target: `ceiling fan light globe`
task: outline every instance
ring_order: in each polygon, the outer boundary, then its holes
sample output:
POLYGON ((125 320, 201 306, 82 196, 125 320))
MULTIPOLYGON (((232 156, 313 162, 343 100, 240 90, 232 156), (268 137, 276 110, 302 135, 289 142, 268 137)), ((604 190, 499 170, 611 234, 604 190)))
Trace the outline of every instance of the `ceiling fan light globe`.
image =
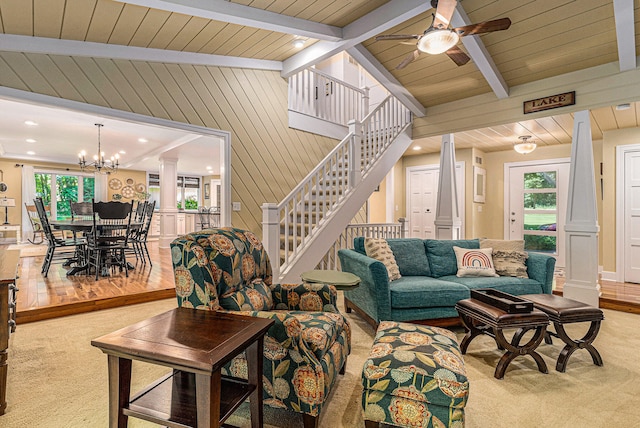
POLYGON ((448 29, 433 29, 422 36, 417 44, 417 48, 421 51, 430 54, 440 54, 445 52, 457 44, 459 40, 459 36, 455 31, 448 29))
POLYGON ((526 141, 528 142, 522 142, 514 144, 514 150, 519 153, 522 154, 528 154, 532 152, 536 149, 537 145, 537 144, 532 142, 526 141))

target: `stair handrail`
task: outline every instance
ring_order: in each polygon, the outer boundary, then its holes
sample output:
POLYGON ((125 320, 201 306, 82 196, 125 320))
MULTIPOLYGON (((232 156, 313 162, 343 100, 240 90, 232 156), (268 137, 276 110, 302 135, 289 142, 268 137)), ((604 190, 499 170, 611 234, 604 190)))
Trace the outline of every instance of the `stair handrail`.
POLYGON ((394 97, 389 95, 360 122, 353 120, 349 122, 349 133, 339 144, 330 151, 279 204, 267 203, 263 205, 263 242, 270 257, 274 277, 279 276, 281 264, 285 266, 295 259, 306 244, 320 229, 323 222, 357 184, 389 145, 411 122, 411 112, 394 97))

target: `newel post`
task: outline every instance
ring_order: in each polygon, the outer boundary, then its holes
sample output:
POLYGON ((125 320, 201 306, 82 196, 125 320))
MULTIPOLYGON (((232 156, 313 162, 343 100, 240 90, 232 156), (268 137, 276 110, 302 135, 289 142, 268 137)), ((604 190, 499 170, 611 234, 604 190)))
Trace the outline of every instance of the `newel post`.
POLYGON ((348 164, 349 172, 349 188, 352 189, 360 183, 362 176, 361 163, 362 141, 361 125, 359 121, 352 120, 348 122, 349 130, 349 134, 352 136, 349 142, 348 151, 349 160, 348 164))
POLYGON ((400 224, 400 238, 406 238, 408 235, 408 222, 406 218, 402 217, 397 219, 400 224))
POLYGON ((370 104, 370 95, 369 97, 370 88, 366 86, 362 88, 363 92, 362 99, 362 114, 359 120, 361 120, 369 114, 370 104))
POLYGON ((262 205, 263 215, 263 220, 262 224, 263 230, 263 245, 268 256, 271 264, 274 281, 278 281, 280 273, 280 223, 278 207, 277 203, 265 203, 262 205))

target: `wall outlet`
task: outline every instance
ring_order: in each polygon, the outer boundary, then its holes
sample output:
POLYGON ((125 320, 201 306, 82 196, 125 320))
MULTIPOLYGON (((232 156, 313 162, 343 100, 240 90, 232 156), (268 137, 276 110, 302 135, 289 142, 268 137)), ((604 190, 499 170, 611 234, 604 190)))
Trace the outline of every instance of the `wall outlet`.
POLYGON ((240 211, 241 209, 241 203, 239 202, 232 202, 232 210, 235 211, 240 211))

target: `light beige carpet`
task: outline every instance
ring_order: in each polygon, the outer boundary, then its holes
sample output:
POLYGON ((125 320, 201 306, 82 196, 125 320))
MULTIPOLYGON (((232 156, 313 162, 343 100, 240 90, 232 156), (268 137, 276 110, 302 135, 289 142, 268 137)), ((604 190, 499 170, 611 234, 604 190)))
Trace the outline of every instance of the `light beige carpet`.
MULTIPOLYGON (((566 373, 556 373, 554 368, 560 345, 542 345, 540 349, 550 370, 549 374, 538 373, 531 357, 519 357, 512 363, 503 380, 493 378, 494 367, 501 355, 490 338, 480 337, 472 343, 465 359, 471 384, 470 397, 466 411, 468 428, 535 427, 569 427, 573 428, 640 427, 640 357, 640 339, 638 335, 639 316, 605 310, 606 319, 595 343, 604 360, 604 367, 593 366, 587 351, 578 351, 572 356, 566 373)), ((89 344, 91 339, 175 307, 175 299, 155 302, 21 325, 11 337, 8 363, 9 367, 8 407, 6 415, 0 417, 0 427, 82 428, 107 426, 107 357, 89 344)), ((345 376, 340 376, 319 423, 322 428, 362 427, 360 372, 373 338, 374 331, 355 314, 348 314, 353 330, 353 346, 345 376)), ((301 427, 301 417, 293 413, 265 408, 265 427, 301 427)), ((167 370, 152 365, 134 362, 133 389, 137 390, 167 370)), ((248 407, 245 403, 228 422, 237 426, 248 427, 248 407)), ((129 427, 151 427, 156 425, 131 418, 129 427)))

